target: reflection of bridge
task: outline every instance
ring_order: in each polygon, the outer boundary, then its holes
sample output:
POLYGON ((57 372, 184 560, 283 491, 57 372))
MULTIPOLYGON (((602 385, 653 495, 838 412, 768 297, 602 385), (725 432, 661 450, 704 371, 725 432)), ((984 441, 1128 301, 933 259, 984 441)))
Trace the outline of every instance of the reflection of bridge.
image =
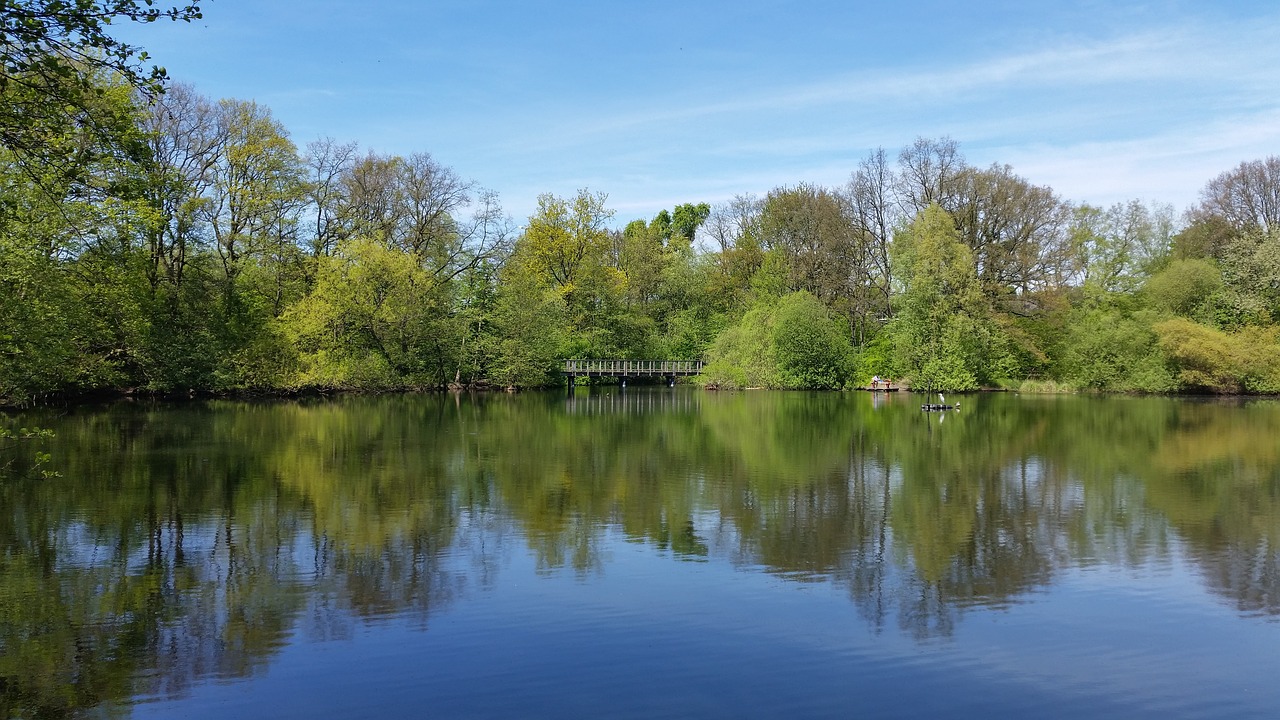
POLYGON ((563 372, 568 378, 569 387, 573 387, 577 377, 618 377, 625 388, 628 378, 659 377, 666 379, 668 385, 674 385, 675 378, 698 375, 703 369, 703 360, 610 360, 588 359, 566 359, 564 363, 563 372))
POLYGON ((624 390, 615 387, 594 389, 591 393, 568 393, 565 406, 567 415, 588 416, 661 415, 672 416, 698 414, 707 395, 696 391, 672 390, 654 387, 624 390))

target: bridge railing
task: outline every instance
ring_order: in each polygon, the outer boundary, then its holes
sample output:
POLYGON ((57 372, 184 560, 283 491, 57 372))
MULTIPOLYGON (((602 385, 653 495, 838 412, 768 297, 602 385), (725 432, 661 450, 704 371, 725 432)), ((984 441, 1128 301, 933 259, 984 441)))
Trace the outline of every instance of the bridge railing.
POLYGON ((647 376, 686 376, 699 374, 704 366, 702 360, 621 360, 599 359, 566 359, 564 363, 563 372, 568 375, 609 375, 634 377, 647 376))

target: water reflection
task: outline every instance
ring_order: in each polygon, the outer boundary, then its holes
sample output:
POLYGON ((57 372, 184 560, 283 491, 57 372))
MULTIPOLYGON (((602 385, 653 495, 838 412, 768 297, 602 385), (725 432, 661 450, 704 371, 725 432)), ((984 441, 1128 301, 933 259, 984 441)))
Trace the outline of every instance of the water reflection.
POLYGON ((314 639, 347 639, 358 624, 405 616, 425 628, 439 612, 500 582, 507 553, 530 552, 542 574, 572 573, 587 580, 609 567, 609 536, 618 533, 676 561, 728 563, 795 581, 837 583, 871 626, 923 639, 949 635, 969 609, 1016 605, 1069 569, 1098 565, 1138 567, 1185 555, 1211 590, 1245 615, 1280 616, 1280 404, 1141 399, 977 397, 959 413, 920 413, 918 397, 790 393, 726 393, 634 388, 540 395, 387 397, 276 403, 213 402, 175 407, 126 405, 53 417, 26 417, 58 432, 45 446, 62 477, 49 479, 28 470, 27 448, 7 446, 0 504, 0 713, 7 717, 54 717, 82 708, 113 708, 138 695, 180 695, 203 677, 250 677, 298 633, 314 639))

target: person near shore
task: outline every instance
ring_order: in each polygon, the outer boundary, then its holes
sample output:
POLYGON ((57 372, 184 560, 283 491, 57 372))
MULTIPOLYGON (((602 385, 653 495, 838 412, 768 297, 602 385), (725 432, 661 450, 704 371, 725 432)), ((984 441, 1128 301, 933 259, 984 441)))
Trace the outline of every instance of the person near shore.
POLYGON ((878 375, 874 375, 872 379, 871 386, 873 391, 879 389, 880 379, 878 375))

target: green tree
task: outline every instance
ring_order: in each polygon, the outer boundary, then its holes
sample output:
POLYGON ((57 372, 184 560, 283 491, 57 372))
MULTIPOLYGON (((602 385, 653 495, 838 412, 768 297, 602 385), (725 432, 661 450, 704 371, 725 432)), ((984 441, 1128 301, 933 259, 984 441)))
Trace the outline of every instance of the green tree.
POLYGON ((821 302, 807 292, 797 291, 777 299, 767 298, 758 303, 737 323, 723 330, 709 351, 704 381, 727 388, 759 387, 776 388, 840 389, 849 378, 853 350, 841 325, 821 302))
POLYGON ((501 274, 488 339, 488 355, 492 358, 488 376, 492 382, 504 387, 540 387, 551 384, 558 360, 562 357, 570 330, 570 319, 564 296, 554 288, 548 286, 538 274, 518 260, 507 264, 501 274))
POLYGON ((736 323, 727 327, 719 334, 707 353, 707 362, 701 378, 708 384, 727 389, 758 388, 781 388, 784 384, 772 346, 774 319, 771 305, 762 303, 753 307, 736 323))
POLYGON ((1148 278, 1143 289, 1152 307, 1175 314, 1191 317, 1202 314, 1212 296, 1222 288, 1222 276, 1217 264, 1209 260, 1175 260, 1160 272, 1148 278))
POLYGON ((1252 231, 1246 232, 1226 243, 1219 262, 1222 273, 1222 291, 1218 300, 1218 325, 1229 329, 1245 325, 1270 325, 1280 319, 1280 229, 1267 233, 1252 231))
POLYGON ((842 323, 832 317, 828 308, 810 294, 800 291, 784 297, 777 306, 772 343, 784 386, 820 389, 840 389, 845 385, 850 373, 852 348, 842 323))
POLYGON ((711 287, 713 297, 719 298, 718 310, 737 316, 749 306, 752 280, 764 260, 764 250, 761 245, 761 202, 752 195, 739 195, 729 202, 713 207, 706 223, 706 234, 715 245, 716 272, 711 287))
MULTIPOLYGON (((271 116, 270 110, 253 102, 224 100, 219 103, 216 119, 223 144, 217 161, 210 169, 213 179, 205 211, 228 282, 234 283, 246 260, 255 260, 277 274, 274 284, 287 282, 280 273, 286 265, 297 265, 296 212, 301 208, 306 195, 305 168, 285 128, 271 116)), ((277 287, 268 291, 273 294, 282 290, 277 287)))
POLYGON ((675 206, 671 214, 671 237, 682 237, 687 243, 692 243, 696 238, 698 228, 702 226, 710 215, 710 206, 706 203, 686 203, 675 206))
MULTIPOLYGON (((46 150, 59 153, 64 162, 40 165, 26 163, 12 150, 0 147, 0 273, 6 280, 0 284, 0 397, 19 402, 39 393, 126 385, 137 380, 141 307, 136 280, 139 257, 133 235, 146 208, 139 202, 140 169, 147 161, 146 147, 137 125, 139 111, 127 86, 103 82, 87 107, 118 130, 107 136, 95 134, 68 118, 56 128, 46 125, 46 150)), ((31 92, 19 85, 5 90, 11 95, 31 92)))
POLYGON ((1135 200, 1125 204, 1116 204, 1105 210, 1087 205, 1076 207, 1071 230, 1072 253, 1077 256, 1074 262, 1087 296, 1097 298, 1116 293, 1133 293, 1140 287, 1143 279, 1166 263, 1172 246, 1172 208, 1165 206, 1149 207, 1135 200))
POLYGON ((763 202, 760 221, 760 242, 765 251, 777 251, 789 271, 787 291, 806 290, 831 307, 846 305, 855 288, 864 288, 866 274, 860 240, 840 198, 825 188, 802 184, 794 188, 779 188, 770 192, 763 202))
POLYGON ((1077 308, 1068 324, 1059 370, 1064 379, 1077 387, 1118 392, 1172 392, 1179 386, 1173 372, 1168 368, 1168 358, 1158 342, 1159 338, 1153 327, 1154 314, 1148 310, 1130 314, 1115 308, 1077 308))
POLYGON ((619 246, 617 251, 618 269, 626 275, 626 297, 628 305, 638 312, 648 313, 659 294, 662 276, 669 257, 656 219, 651 225, 642 220, 635 220, 628 224, 618 238, 619 246))
POLYGON ((893 338, 899 373, 907 375, 916 387, 946 390, 965 390, 977 387, 979 378, 991 374, 981 365, 988 357, 983 341, 990 339, 987 309, 969 248, 963 243, 950 215, 935 204, 926 208, 909 227, 894 236, 895 274, 903 284, 903 291, 897 303, 898 311, 887 329, 893 338))
POLYGON ((411 385, 442 385, 452 379, 462 329, 447 316, 446 299, 431 294, 428 276, 411 254, 389 248, 379 239, 358 238, 343 243, 334 255, 322 260, 314 291, 286 312, 281 321, 301 357, 300 384, 329 387, 391 387, 411 385))
POLYGON ((571 355, 593 357, 629 357, 641 350, 648 333, 642 319, 626 311, 627 276, 618 269, 611 256, 614 244, 605 224, 614 213, 605 206, 606 196, 583 189, 571 200, 548 194, 540 195, 538 208, 515 245, 514 258, 544 286, 556 290, 562 297, 569 315, 570 340, 566 352, 571 355))

